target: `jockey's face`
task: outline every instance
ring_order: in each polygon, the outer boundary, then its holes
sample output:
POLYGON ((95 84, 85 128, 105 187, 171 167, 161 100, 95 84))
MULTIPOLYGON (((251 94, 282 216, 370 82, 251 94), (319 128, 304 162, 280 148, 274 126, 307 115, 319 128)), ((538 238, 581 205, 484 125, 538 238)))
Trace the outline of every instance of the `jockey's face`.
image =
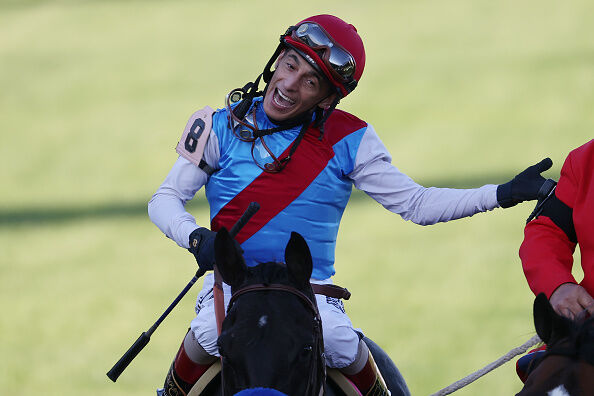
POLYGON ((276 68, 268 87, 263 103, 264 110, 270 119, 277 122, 285 121, 311 110, 316 106, 323 108, 328 108, 334 99, 336 94, 331 92, 331 84, 321 75, 304 59, 294 50, 290 49, 282 51, 276 63, 276 68))

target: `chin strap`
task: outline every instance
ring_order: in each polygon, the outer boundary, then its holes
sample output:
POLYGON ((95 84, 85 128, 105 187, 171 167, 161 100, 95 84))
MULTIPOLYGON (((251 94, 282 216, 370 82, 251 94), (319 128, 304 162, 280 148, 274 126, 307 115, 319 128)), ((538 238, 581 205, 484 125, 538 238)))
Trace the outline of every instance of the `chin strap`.
POLYGON ((324 125, 326 121, 334 110, 340 101, 340 94, 338 94, 335 99, 329 107, 328 109, 323 109, 317 106, 315 110, 315 120, 314 127, 319 128, 320 132, 319 140, 322 140, 324 133, 324 125))
POLYGON ((283 44, 282 43, 282 37, 284 36, 281 36, 281 42, 277 47, 274 53, 265 66, 265 67, 262 74, 264 82, 267 84, 270 82, 273 74, 272 67, 273 64, 276 60, 284 48, 283 44))

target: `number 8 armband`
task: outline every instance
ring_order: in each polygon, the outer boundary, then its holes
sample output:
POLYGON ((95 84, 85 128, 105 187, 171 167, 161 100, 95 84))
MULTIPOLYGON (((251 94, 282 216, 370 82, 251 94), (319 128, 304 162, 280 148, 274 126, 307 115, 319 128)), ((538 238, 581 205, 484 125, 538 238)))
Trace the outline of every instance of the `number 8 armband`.
POLYGON ((195 112, 190 118, 176 147, 177 153, 203 170, 209 175, 213 173, 214 169, 209 166, 203 159, 203 154, 212 126, 212 116, 214 111, 211 107, 207 106, 202 109, 195 112))

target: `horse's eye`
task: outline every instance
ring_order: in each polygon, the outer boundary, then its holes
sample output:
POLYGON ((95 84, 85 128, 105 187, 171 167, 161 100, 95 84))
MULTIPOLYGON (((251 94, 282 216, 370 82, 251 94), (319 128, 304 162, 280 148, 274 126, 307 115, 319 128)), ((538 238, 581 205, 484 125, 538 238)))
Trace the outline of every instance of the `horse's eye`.
POLYGON ((306 353, 311 353, 313 351, 313 347, 311 346, 307 346, 303 348, 303 352, 306 353))

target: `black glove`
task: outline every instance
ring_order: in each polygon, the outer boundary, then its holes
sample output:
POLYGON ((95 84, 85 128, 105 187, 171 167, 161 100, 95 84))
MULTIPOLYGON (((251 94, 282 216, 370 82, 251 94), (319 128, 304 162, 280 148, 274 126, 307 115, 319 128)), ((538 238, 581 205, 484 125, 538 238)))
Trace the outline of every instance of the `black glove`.
POLYGON ((209 270, 213 270, 215 261, 214 243, 215 237, 217 233, 206 228, 200 227, 195 230, 190 234, 189 239, 190 248, 187 250, 194 255, 200 269, 207 271, 209 270))
POLYGON ((549 169, 553 164, 551 158, 545 158, 539 163, 529 167, 525 170, 516 176, 510 181, 504 184, 499 185, 497 189, 497 199, 499 204, 502 208, 506 208, 514 206, 519 203, 524 201, 537 199, 539 191, 546 180, 540 174, 549 169))

